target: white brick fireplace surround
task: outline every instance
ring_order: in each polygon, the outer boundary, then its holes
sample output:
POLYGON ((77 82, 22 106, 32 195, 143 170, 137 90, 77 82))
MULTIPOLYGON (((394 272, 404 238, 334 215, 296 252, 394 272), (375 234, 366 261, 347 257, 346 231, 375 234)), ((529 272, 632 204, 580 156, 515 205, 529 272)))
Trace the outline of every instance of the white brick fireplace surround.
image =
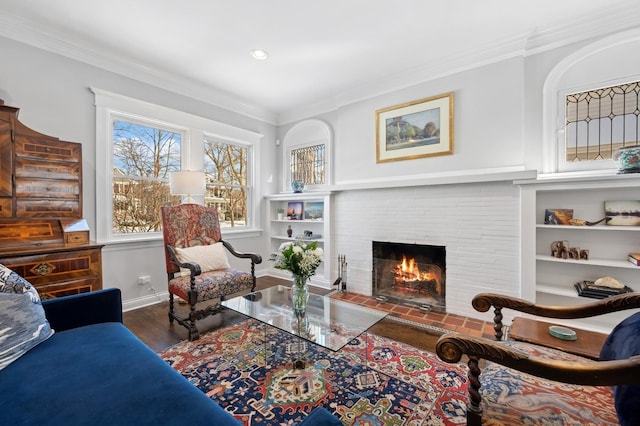
POLYGON ((520 212, 519 187, 511 181, 452 184, 339 191, 335 193, 332 212, 334 253, 346 254, 348 264, 349 291, 371 296, 372 241, 382 241, 440 245, 446 246, 446 312, 486 319, 488 314, 475 312, 470 303, 473 296, 481 292, 493 292, 520 297, 520 212))

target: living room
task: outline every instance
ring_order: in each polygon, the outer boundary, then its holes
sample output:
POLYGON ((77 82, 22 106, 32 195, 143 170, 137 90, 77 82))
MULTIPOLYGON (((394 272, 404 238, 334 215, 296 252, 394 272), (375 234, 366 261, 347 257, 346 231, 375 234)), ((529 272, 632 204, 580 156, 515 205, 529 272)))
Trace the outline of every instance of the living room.
MULTIPOLYGON (((258 149, 254 199, 256 219, 255 230, 268 230, 265 195, 284 191, 281 141, 293 125, 311 117, 326 122, 333 134, 332 149, 333 252, 345 254, 349 260, 351 289, 366 294, 370 292, 371 241, 432 242, 448 246, 448 278, 447 309, 464 315, 477 316, 469 302, 475 293, 491 290, 509 295, 533 297, 522 277, 527 271, 521 260, 528 232, 521 230, 521 190, 513 181, 534 178, 540 173, 555 173, 548 165, 549 147, 550 77, 563 71, 559 87, 576 87, 633 75, 637 64, 633 56, 615 53, 634 48, 638 34, 628 13, 625 26, 614 17, 626 13, 623 8, 612 10, 609 27, 592 30, 586 18, 581 33, 572 29, 571 37, 557 30, 554 44, 542 45, 544 38, 540 34, 517 40, 517 48, 509 54, 486 60, 475 59, 475 65, 448 63, 444 70, 432 64, 434 77, 402 83, 403 88, 366 96, 360 92, 369 88, 373 94, 381 88, 358 87, 330 110, 314 113, 312 107, 290 110, 277 119, 257 109, 241 114, 204 101, 216 93, 184 83, 170 91, 157 87, 151 75, 146 83, 126 76, 126 72, 91 65, 64 55, 63 46, 48 47, 40 42, 36 31, 18 25, 5 14, 1 44, 6 66, 0 73, 0 97, 8 105, 19 107, 22 122, 43 133, 82 143, 84 215, 96 240, 96 227, 102 219, 96 200, 103 177, 95 173, 101 154, 97 149, 93 87, 208 118, 263 135, 258 149), (449 92, 454 94, 453 154, 403 161, 375 163, 375 110, 449 92), (580 68, 571 65, 581 60, 580 68)), ((122 289, 126 310, 157 301, 166 290, 162 241, 157 240, 108 243, 103 249, 103 283, 122 289), (137 284, 140 276, 150 276, 149 287, 137 284)), ((226 237, 237 245, 239 250, 260 252, 266 260, 269 256, 268 237, 264 231, 238 237, 231 233, 226 237)), ((268 274, 268 261, 258 266, 258 275, 268 274)))
MULTIPOLYGON (((619 1, 604 14, 597 10, 565 25, 560 23, 492 45, 481 51, 458 50, 455 54, 380 80, 352 86, 317 102, 275 111, 234 97, 229 92, 154 70, 122 58, 103 56, 82 46, 82 35, 73 41, 23 19, 11 9, 0 17, 0 48, 5 66, 0 70, 0 98, 9 106, 20 108, 19 121, 41 133, 82 144, 82 182, 83 216, 88 223, 91 239, 105 245, 102 249, 102 287, 120 289, 125 312, 164 301, 168 298, 163 240, 159 233, 152 238, 104 239, 100 229, 108 226, 102 206, 111 201, 100 137, 99 95, 145 104, 155 111, 169 109, 256 136, 250 230, 229 232, 224 236, 238 251, 259 253, 264 260, 256 269, 257 277, 273 276, 270 220, 276 213, 268 197, 291 193, 286 174, 285 153, 287 136, 303 122, 320 122, 329 129, 330 171, 327 184, 319 192, 331 194, 331 225, 328 276, 316 284, 328 291, 338 274, 337 254, 344 254, 348 262, 348 290, 366 296, 372 295, 373 241, 436 245, 446 247, 446 312, 487 321, 489 314, 476 311, 470 302, 477 293, 490 292, 548 302, 579 299, 563 290, 544 288, 535 280, 558 271, 555 265, 538 269, 536 255, 543 251, 537 229, 546 208, 574 209, 578 218, 594 221, 604 214, 603 202, 610 196, 639 200, 639 179, 632 175, 619 175, 612 161, 594 170, 563 169, 559 146, 563 144, 563 94, 640 80, 637 70, 640 60, 633 53, 640 45, 640 16, 631 1, 619 1), (384 162, 377 162, 376 113, 384 109, 448 94, 452 97, 451 154, 384 162)), ((609 238, 589 238, 582 242, 594 257, 620 256, 609 238)), ((579 320, 573 324, 606 333, 621 319, 613 315, 602 322, 579 320)), ((635 270, 620 271, 623 282, 639 292, 635 270)), ((557 273, 572 293, 576 277, 561 271, 557 273)), ((606 266, 577 279, 598 278, 612 273, 606 266)), ((627 237, 623 237, 624 256, 633 249, 627 237)), ((509 322, 514 314, 505 312, 505 322, 509 322)))

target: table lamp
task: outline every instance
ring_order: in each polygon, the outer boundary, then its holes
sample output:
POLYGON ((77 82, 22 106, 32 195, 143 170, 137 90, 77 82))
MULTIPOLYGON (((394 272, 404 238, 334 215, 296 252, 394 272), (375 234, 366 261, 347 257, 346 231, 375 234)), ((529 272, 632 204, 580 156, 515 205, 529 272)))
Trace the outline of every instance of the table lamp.
POLYGON ((195 201, 190 195, 200 195, 205 193, 205 188, 206 184, 205 179, 205 173, 201 171, 178 171, 170 173, 169 179, 170 183, 170 193, 173 195, 186 195, 186 198, 183 199, 183 203, 194 203, 195 201))

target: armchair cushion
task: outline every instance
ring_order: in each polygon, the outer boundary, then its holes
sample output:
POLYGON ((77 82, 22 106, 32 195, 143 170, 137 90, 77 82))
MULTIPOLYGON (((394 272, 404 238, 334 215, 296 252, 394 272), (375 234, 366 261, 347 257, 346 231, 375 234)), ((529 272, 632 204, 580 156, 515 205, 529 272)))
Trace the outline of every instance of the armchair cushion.
MULTIPOLYGON (((640 311, 625 319, 615 327, 606 340, 601 351, 600 360, 615 360, 626 359, 636 355, 640 355, 640 311)), ((640 405, 640 385, 619 385, 614 387, 614 398, 616 411, 621 425, 633 425, 640 424, 640 411, 637 410, 640 405)))
MULTIPOLYGON (((205 272, 195 278, 195 284, 198 291, 197 298, 197 302, 210 300, 249 289, 253 287, 253 276, 249 273, 228 268, 205 272)), ((187 275, 172 278, 169 282, 169 291, 188 302, 188 292, 190 288, 190 277, 187 275)))
POLYGON ((220 269, 230 268, 230 266, 225 249, 222 243, 218 241, 218 243, 207 245, 200 245, 183 248, 176 247, 175 249, 178 260, 183 263, 188 262, 195 262, 201 267, 201 271, 204 272, 220 269))

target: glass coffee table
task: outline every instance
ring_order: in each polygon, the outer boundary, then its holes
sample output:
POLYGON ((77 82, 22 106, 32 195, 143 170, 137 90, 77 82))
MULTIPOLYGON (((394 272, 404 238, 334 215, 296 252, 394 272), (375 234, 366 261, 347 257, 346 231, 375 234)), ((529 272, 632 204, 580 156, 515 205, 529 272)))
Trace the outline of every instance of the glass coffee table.
MULTIPOLYGON (((297 337, 300 344, 302 339, 337 352, 354 339, 365 333, 373 326, 387 316, 385 312, 338 300, 331 297, 314 294, 310 294, 305 315, 295 315, 291 303, 291 291, 290 287, 279 285, 224 301, 222 305, 232 310, 271 326, 297 337)), ((295 368, 304 368, 304 361, 299 357, 293 361, 295 368)))

